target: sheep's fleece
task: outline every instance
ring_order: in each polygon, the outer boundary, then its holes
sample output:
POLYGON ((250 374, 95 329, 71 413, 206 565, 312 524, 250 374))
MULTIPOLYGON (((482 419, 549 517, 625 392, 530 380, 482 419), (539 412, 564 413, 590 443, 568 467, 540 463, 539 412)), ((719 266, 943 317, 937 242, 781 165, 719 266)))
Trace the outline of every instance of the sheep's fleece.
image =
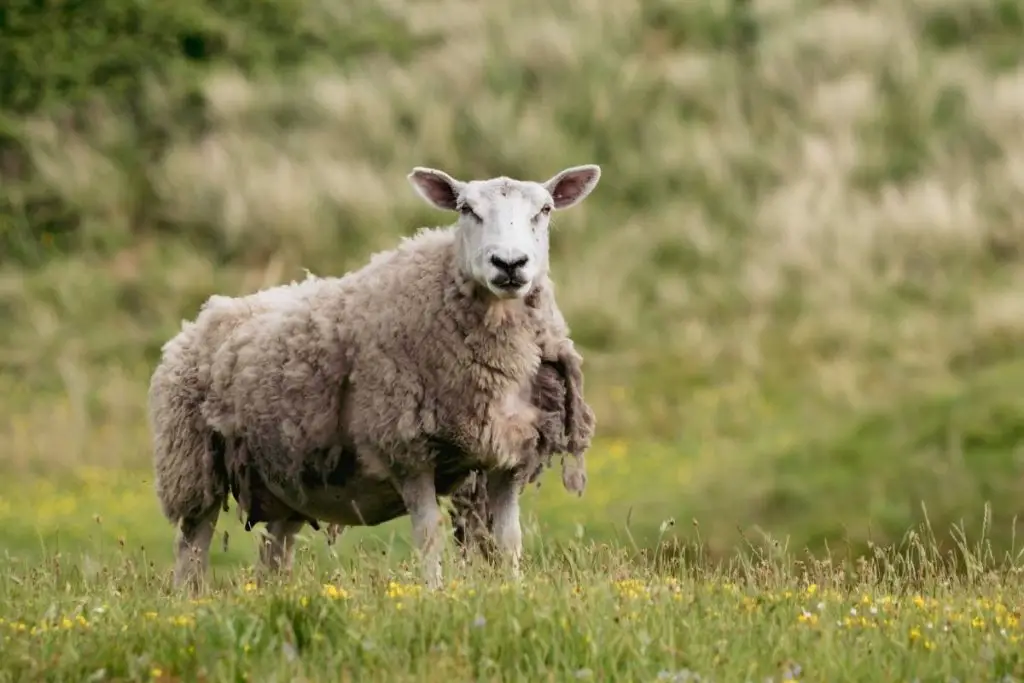
MULTIPOLYGON (((537 462, 523 468, 520 478, 521 485, 536 482, 555 454, 571 454, 573 461, 568 463, 563 459, 563 482, 566 489, 581 495, 585 486, 586 478, 583 456, 594 430, 594 416, 589 406, 583 401, 582 378, 579 359, 568 362, 544 359, 532 383, 532 403, 542 413, 538 428, 540 435, 537 462)), ((475 471, 451 494, 452 508, 450 512, 456 541, 466 551, 475 548, 489 558, 492 554, 489 531, 491 524, 487 487, 487 472, 475 471)))
MULTIPOLYGON (((436 493, 448 496, 473 470, 515 466, 522 480, 534 480, 556 451, 575 455, 579 466, 594 430, 594 415, 582 398, 582 360, 574 348, 546 275, 525 299, 487 304, 455 263, 454 228, 432 228, 404 240, 396 249, 375 255, 365 267, 338 278, 312 278, 241 297, 211 296, 196 318, 166 345, 150 385, 150 417, 154 438, 157 493, 166 517, 177 522, 202 519, 234 496, 251 524, 278 519, 304 520, 316 527, 318 519, 344 525, 376 525, 407 513, 388 475, 436 466, 436 493)), ((568 488, 581 491, 586 479, 580 470, 563 478, 568 488)))

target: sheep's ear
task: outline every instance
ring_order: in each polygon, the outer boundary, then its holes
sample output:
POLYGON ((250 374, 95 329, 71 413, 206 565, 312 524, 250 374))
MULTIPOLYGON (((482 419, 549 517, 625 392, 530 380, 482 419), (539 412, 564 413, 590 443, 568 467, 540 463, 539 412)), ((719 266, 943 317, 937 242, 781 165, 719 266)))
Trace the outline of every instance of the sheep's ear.
POLYGON ((465 184, 453 178, 445 172, 431 168, 415 167, 407 177, 418 194, 435 207, 445 210, 455 210, 458 197, 465 184))
POLYGON ((545 182, 544 186, 552 196, 555 209, 566 209, 582 201, 597 186, 601 173, 600 166, 591 164, 567 168, 545 182))

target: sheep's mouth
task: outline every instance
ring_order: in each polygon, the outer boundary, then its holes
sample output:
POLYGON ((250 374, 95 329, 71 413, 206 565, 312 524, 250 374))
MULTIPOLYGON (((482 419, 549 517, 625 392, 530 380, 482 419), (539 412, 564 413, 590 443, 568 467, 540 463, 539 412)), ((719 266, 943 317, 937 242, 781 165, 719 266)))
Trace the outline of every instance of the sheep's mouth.
POLYGON ((529 283, 524 279, 516 277, 512 277, 505 275, 500 275, 491 279, 491 285, 498 291, 509 294, 518 294, 522 292, 529 283))

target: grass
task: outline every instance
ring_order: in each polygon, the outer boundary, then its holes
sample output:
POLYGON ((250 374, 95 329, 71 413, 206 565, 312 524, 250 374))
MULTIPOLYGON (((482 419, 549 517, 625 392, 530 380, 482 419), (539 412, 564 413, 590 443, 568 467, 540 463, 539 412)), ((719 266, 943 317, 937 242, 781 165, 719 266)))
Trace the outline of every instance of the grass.
MULTIPOLYGON (((872 545, 862 554, 837 546, 815 555, 778 538, 749 536, 725 557, 698 521, 663 519, 654 538, 635 538, 625 524, 609 533, 614 503, 590 504, 591 515, 604 514, 594 530, 568 522, 586 517, 566 510, 577 502, 552 485, 526 492, 525 576, 520 585, 481 563, 459 564, 450 549, 445 561, 446 589, 435 595, 422 588, 403 519, 371 530, 349 530, 333 547, 308 527, 300 536, 293 576, 284 581, 255 574, 255 534, 247 534, 233 515, 223 515, 211 553, 210 586, 198 597, 175 592, 170 583, 172 529, 160 516, 147 481, 101 468, 86 468, 52 477, 20 480, 17 492, 0 500, 5 549, 0 561, 0 627, 4 656, 0 681, 62 680, 119 681, 396 680, 877 681, 1023 680, 1021 561, 1014 541, 1004 553, 992 542, 992 511, 983 509, 981 527, 919 525, 890 546, 872 545)), ((607 464, 629 461, 613 442, 598 468, 609 480, 626 473, 607 464)))
POLYGON ((5 655, 0 680, 83 680, 98 681, 383 680, 878 681, 1020 680, 1023 676, 1020 565, 1011 558, 996 563, 984 544, 958 546, 956 562, 937 550, 924 527, 899 548, 850 565, 823 560, 797 562, 786 552, 714 564, 700 557, 698 544, 691 548, 694 559, 642 556, 597 543, 542 544, 531 554, 522 583, 512 582, 485 566, 448 564, 446 587, 437 593, 426 592, 404 554, 364 545, 325 559, 316 540, 301 543, 291 580, 260 579, 249 572, 215 566, 210 587, 197 597, 173 592, 165 572, 145 553, 126 548, 98 548, 84 555, 53 553, 40 562, 9 561, 0 583, 0 627, 5 655))

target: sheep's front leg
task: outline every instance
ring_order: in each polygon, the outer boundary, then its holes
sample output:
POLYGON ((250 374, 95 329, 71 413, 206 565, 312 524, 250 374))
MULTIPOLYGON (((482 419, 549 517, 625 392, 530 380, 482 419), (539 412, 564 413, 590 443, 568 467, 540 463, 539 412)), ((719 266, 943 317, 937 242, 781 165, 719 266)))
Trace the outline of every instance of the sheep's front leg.
POLYGON ((517 579, 520 577, 520 563, 522 552, 522 535, 520 521, 519 486, 512 470, 493 470, 488 473, 488 501, 492 514, 492 533, 500 555, 510 562, 512 576, 517 579))
POLYGON ((202 583, 207 569, 209 551, 220 510, 219 505, 196 517, 188 517, 181 519, 178 525, 175 550, 176 558, 174 572, 174 586, 179 587, 185 584, 194 592, 198 590, 202 583))
POLYGON ((303 521, 290 520, 278 520, 267 523, 267 537, 260 540, 259 554, 262 567, 266 570, 276 573, 291 570, 294 557, 295 536, 301 529, 304 523, 303 521))
POLYGON ((441 556, 443 548, 442 515, 436 494, 433 471, 427 471, 402 479, 397 485, 411 519, 413 542, 422 565, 424 578, 429 589, 440 589, 442 584, 441 563, 441 556))

